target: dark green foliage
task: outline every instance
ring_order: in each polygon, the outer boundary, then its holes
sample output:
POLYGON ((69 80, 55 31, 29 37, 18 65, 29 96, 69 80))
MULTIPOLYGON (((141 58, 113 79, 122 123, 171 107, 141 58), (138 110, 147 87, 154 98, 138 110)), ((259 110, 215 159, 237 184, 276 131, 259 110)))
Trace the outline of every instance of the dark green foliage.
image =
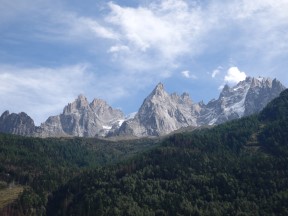
POLYGON ((144 140, 124 141, 115 143, 96 139, 42 139, 24 138, 8 135, 0 135, 0 167, 1 179, 7 182, 14 180, 29 185, 19 200, 17 207, 22 210, 20 215, 46 215, 50 216, 81 215, 158 215, 216 215, 288 215, 288 140, 288 89, 276 99, 267 106, 260 114, 229 122, 210 129, 200 129, 190 133, 183 133, 175 134, 163 140, 160 145, 155 145, 155 140, 144 140))
POLYGON ((70 179, 78 175, 84 171, 100 166, 107 165, 111 165, 127 158, 132 157, 136 154, 154 146, 157 140, 145 139, 141 140, 121 141, 115 142, 96 139, 68 138, 63 138, 59 139, 53 138, 42 139, 38 138, 30 138, 5 134, 0 134, 0 180, 7 182, 15 182, 23 185, 30 186, 25 191, 17 204, 16 208, 20 209, 24 215, 41 215, 44 207, 44 214, 48 195, 70 179))
POLYGON ((274 121, 288 119, 288 89, 286 89, 279 95, 281 96, 275 99, 267 105, 265 109, 260 113, 260 119, 264 121, 274 121))
POLYGON ((234 121, 209 129, 198 130, 191 133, 176 134, 164 140, 161 146, 109 169, 101 168, 83 174, 72 180, 52 195, 48 204, 47 215, 288 215, 288 170, 287 166, 288 160, 288 145, 286 140, 288 130, 287 113, 288 109, 287 90, 280 97, 270 104, 260 114, 234 121), (98 204, 101 199, 101 205, 98 204))
POLYGON ((265 109, 260 113, 260 118, 265 125, 264 129, 259 138, 261 144, 265 146, 268 150, 276 155, 281 156, 288 156, 287 146, 288 147, 288 117, 288 89, 281 93, 280 97, 276 98, 273 102, 269 103, 265 109))

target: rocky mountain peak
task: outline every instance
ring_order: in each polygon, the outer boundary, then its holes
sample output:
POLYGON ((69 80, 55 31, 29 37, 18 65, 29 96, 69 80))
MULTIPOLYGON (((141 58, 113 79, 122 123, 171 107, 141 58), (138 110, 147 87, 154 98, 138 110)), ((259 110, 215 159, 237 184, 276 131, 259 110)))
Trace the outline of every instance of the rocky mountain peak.
POLYGON ((229 95, 231 90, 228 84, 225 84, 225 85, 220 94, 220 98, 225 97, 228 93, 229 95))
POLYGON ((109 104, 108 106, 107 102, 101 99, 95 99, 91 102, 90 107, 93 111, 95 113, 99 116, 100 119, 112 119, 114 118, 119 120, 120 119, 124 119, 125 117, 122 111, 118 109, 113 109, 109 104))
POLYGON ((179 103, 182 104, 191 105, 192 107, 193 102, 189 94, 190 93, 185 92, 181 94, 179 103))
POLYGON ((198 119, 198 124, 203 125, 207 124, 210 125, 219 124, 229 120, 240 118, 244 116, 250 115, 258 112, 264 108, 267 104, 281 93, 285 88, 278 80, 273 81, 269 78, 260 77, 256 78, 252 77, 246 77, 246 79, 240 82, 236 85, 231 87, 227 85, 223 88, 218 99, 210 101, 206 107, 202 106, 200 117, 198 119))
POLYGON ((277 88, 281 90, 284 89, 285 89, 287 88, 283 85, 282 84, 280 81, 275 78, 275 79, 272 80, 272 88, 277 88))
POLYGON ((128 118, 126 118, 121 110, 113 109, 106 101, 99 99, 94 99, 90 104, 84 95, 79 95, 73 102, 68 104, 64 109, 62 114, 50 117, 39 127, 35 127, 33 120, 26 113, 11 114, 7 110, 0 116, 0 131, 14 134, 23 135, 45 137, 60 137, 73 136, 88 137, 112 135, 133 136, 141 137, 146 136, 157 136, 164 135, 184 127, 193 126, 213 125, 222 123, 227 121, 256 113, 260 111, 273 99, 278 96, 285 88, 278 80, 261 77, 256 78, 248 77, 234 86, 225 85, 220 94, 218 99, 213 99, 205 105, 203 101, 199 103, 194 103, 187 92, 180 95, 176 93, 170 94, 166 92, 162 83, 158 84, 143 102, 136 115, 128 118))
POLYGON ((80 94, 74 101, 75 102, 69 103, 68 104, 68 105, 64 107, 63 113, 67 114, 71 113, 75 113, 79 111, 80 110, 87 109, 89 107, 89 103, 87 99, 84 95, 80 94))
POLYGON ((163 83, 159 82, 156 86, 154 90, 164 91, 162 90, 164 90, 164 86, 163 83))
POLYGON ((144 101, 137 114, 134 119, 124 122, 123 124, 115 134, 122 135, 120 134, 139 136, 157 136, 166 134, 178 129, 182 127, 186 127, 190 125, 195 126, 196 124, 196 119, 194 113, 199 111, 194 111, 194 108, 198 110, 199 105, 194 107, 191 98, 188 93, 183 93, 180 97, 178 94, 174 93, 170 95, 165 91, 162 83, 159 83, 154 89, 151 93, 144 101))
POLYGON ((251 88, 257 87, 266 86, 270 88, 272 87, 272 79, 268 78, 260 77, 254 78, 253 76, 251 83, 251 88))
POLYGON ((184 92, 181 96, 181 98, 182 102, 187 103, 193 103, 191 98, 189 94, 190 93, 184 92))
POLYGON ((285 88, 279 81, 275 79, 273 80, 270 78, 259 77, 257 78, 251 78, 251 83, 250 87, 247 92, 247 94, 245 98, 245 111, 244 115, 250 115, 254 113, 258 112, 264 108, 268 103, 279 95, 285 88))
POLYGON ((107 132, 107 128, 111 128, 117 122, 121 121, 125 118, 123 113, 119 109, 114 109, 110 106, 102 99, 95 99, 89 104, 87 98, 83 95, 79 95, 74 102, 68 104, 64 109, 63 113, 57 116, 53 116, 48 118, 45 123, 41 124, 41 127, 44 129, 36 136, 47 137, 53 136, 57 137, 76 136, 84 137, 105 136, 107 132))
POLYGON ((9 116, 10 112, 7 110, 4 112, 3 113, 0 118, 3 119, 4 119, 9 116))
POLYGON ((76 105, 77 109, 79 109, 83 107, 87 107, 89 104, 87 99, 84 95, 80 94, 74 102, 76 105))
POLYGON ((89 106, 93 109, 98 108, 103 108, 109 106, 106 101, 105 101, 101 99, 94 99, 90 104, 89 106))
POLYGON ((12 113, 10 115, 9 111, 6 111, 1 115, 0 120, 0 131, 2 132, 15 134, 27 136, 28 135, 32 135, 36 129, 33 119, 25 113, 24 112, 18 113, 20 114, 12 113))
POLYGON ((161 82, 157 84, 157 85, 151 93, 150 95, 153 96, 161 96, 166 93, 164 87, 164 86, 161 82))
POLYGON ((185 92, 183 94, 182 92, 181 98, 184 98, 182 99, 186 98, 190 98, 190 97, 189 93, 185 92))

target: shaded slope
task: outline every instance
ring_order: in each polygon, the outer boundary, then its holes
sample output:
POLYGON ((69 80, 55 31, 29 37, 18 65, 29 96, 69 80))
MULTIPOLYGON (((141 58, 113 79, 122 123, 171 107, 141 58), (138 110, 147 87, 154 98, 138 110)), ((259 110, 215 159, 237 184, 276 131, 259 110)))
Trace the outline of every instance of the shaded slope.
POLYGON ((192 133, 184 133, 174 135, 164 141, 161 147, 141 155, 130 161, 110 169, 98 169, 79 176, 53 194, 48 205, 48 215, 95 215, 95 211, 99 215, 273 215, 288 215, 288 169, 286 165, 288 161, 287 142, 283 136, 287 131, 286 113, 287 109, 288 89, 281 96, 269 104, 260 114, 224 124, 211 129, 198 130, 192 133), (260 149, 256 151, 247 148, 247 144, 255 134, 260 134, 253 140, 258 142, 260 149), (274 151, 266 142, 262 143, 264 134, 267 138, 277 140, 278 151, 274 151), (267 129, 279 121, 282 125, 278 127, 279 134, 267 134, 267 129), (277 121, 268 113, 277 113, 277 121))
MULTIPOLYGON (((0 134, 0 181, 7 182, 7 184, 14 182, 18 184, 25 185, 25 190, 18 200, 3 209, 0 208, 0 216, 9 212, 13 215, 40 215, 46 211, 45 207, 47 200, 49 194, 60 186, 81 173, 85 170, 89 170, 99 166, 110 165, 131 157, 138 153, 154 147, 157 140, 151 140, 145 139, 126 141, 119 141, 115 142, 102 140, 94 138, 87 139, 83 138, 49 138, 45 139, 24 137, 6 134, 0 134)), ((0 197, 0 200, 4 199, 6 197, 0 197)))

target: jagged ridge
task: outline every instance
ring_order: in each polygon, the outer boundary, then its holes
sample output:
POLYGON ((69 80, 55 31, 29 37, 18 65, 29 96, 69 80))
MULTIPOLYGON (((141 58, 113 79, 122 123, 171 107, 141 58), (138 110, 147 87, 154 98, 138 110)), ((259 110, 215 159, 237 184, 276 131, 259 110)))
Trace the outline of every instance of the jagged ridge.
POLYGON ((113 134, 120 136, 135 136, 139 137, 144 136, 158 136, 167 134, 183 127, 192 126, 199 126, 220 124, 227 121, 240 118, 261 111, 267 104, 281 93, 285 88, 278 80, 267 78, 255 78, 247 77, 245 80, 240 82, 234 87, 225 86, 217 100, 211 100, 207 105, 202 102, 194 104, 187 93, 185 93, 180 96, 174 93, 170 95, 165 91, 163 86, 160 82, 149 96, 144 101, 137 114, 134 119, 123 123, 123 125, 113 134))
POLYGON ((237 119, 261 111, 267 104, 281 93, 285 88, 278 80, 267 78, 254 78, 248 77, 243 81, 239 82, 236 86, 230 87, 226 84, 217 100, 213 99, 209 103, 205 104, 203 102, 197 103, 193 102, 188 93, 184 93, 181 95, 174 93, 169 95, 165 90, 163 84, 160 82, 144 101, 140 108, 134 117, 126 119, 122 111, 114 109, 101 99, 94 99, 90 104, 85 96, 81 95, 73 102, 64 107, 62 114, 50 117, 39 127, 35 127, 34 122, 26 113, 15 114, 11 114, 7 111, 3 113, 0 119, 0 131, 27 136, 48 137, 58 137, 77 136, 84 137, 107 136, 132 136, 136 137, 151 136, 161 136, 182 128, 189 126, 197 127, 207 125, 213 125, 222 123, 233 119, 237 119))

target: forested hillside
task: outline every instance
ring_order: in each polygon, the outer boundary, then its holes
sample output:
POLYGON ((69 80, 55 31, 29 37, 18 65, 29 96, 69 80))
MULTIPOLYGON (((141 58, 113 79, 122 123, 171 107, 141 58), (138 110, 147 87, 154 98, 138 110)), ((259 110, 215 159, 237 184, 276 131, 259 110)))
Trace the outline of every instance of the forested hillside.
POLYGON ((0 134, 0 215, 30 215, 144 215, 278 215, 288 215, 288 143, 286 139, 288 131, 288 90, 282 92, 281 96, 273 101, 259 114, 210 128, 174 134, 162 140, 145 139, 113 142, 106 140, 78 138, 53 139, 27 138, 4 134, 0 134))
POLYGON ((288 110, 288 89, 277 99, 272 102, 258 115, 231 122, 209 129, 200 130, 190 133, 175 134, 168 138, 158 147, 148 152, 140 154, 132 159, 113 167, 107 168, 100 167, 76 177, 51 195, 48 202, 47 215, 198 215, 288 215, 288 143, 286 139, 288 130, 287 116, 288 110))
MULTIPOLYGON (((110 166, 122 160, 126 159, 155 146, 158 140, 144 139, 125 141, 108 141, 90 138, 65 138, 61 139, 51 138, 44 139, 36 138, 30 138, 6 134, 0 134, 0 215, 45 215, 46 210, 45 208, 49 194, 70 179, 85 171, 101 166, 110 166), (15 188, 20 193, 25 190, 18 200, 9 204, 13 199, 7 201, 6 197, 12 193, 15 188)), ((17 199, 18 194, 14 193, 13 200, 17 199)))

